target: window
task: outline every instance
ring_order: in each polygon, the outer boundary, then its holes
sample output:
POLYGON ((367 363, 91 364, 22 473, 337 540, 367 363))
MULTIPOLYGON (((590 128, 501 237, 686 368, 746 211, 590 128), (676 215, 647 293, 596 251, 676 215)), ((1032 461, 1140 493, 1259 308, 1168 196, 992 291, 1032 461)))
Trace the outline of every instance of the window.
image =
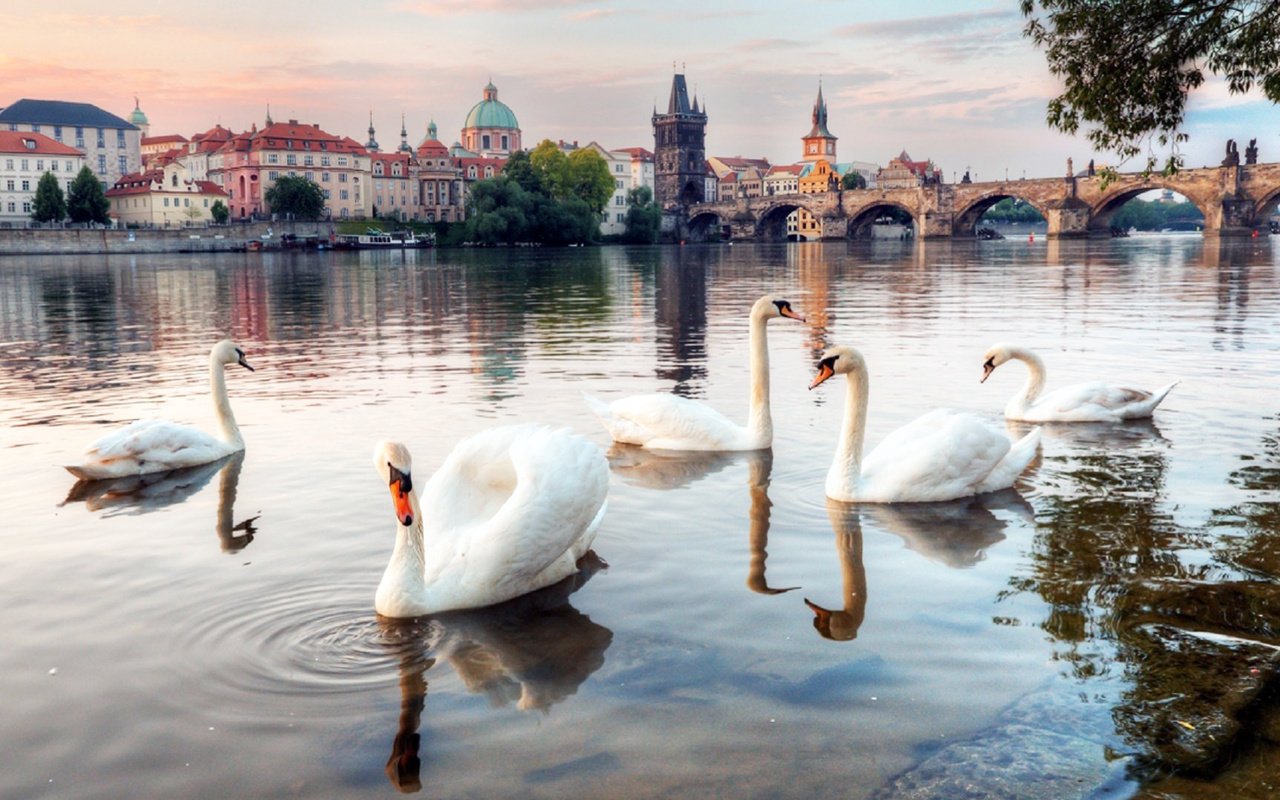
POLYGON ((347 173, 340 173, 338 177, 341 184, 347 182, 348 177, 347 173))
POLYGON ((84 148, 84 128, 79 126, 75 127, 75 146, 78 148, 84 148))
POLYGON ((22 209, 24 214, 30 214, 32 211, 31 201, 24 201, 22 205, 22 209))
POLYGON ((493 177, 494 172, 492 166, 487 166, 485 169, 485 178, 489 178, 493 177))
POLYGON ((107 169, 106 164, 106 154, 98 154, 98 170, 99 174, 105 174, 107 169))
POLYGON ((203 201, 203 206, 206 208, 210 207, 209 206, 209 202, 208 198, 204 198, 203 201))
POLYGON ((507 135, 501 135, 501 147, 504 151, 509 149, 509 139, 507 135))
POLYGON ((40 172, 44 172, 44 159, 36 159, 36 171, 40 172))
POLYGON ((21 189, 24 193, 30 191, 30 180, 21 180, 21 189))
POLYGON ((6 181, 6 189, 11 192, 15 190, 15 181, 11 179, 6 181))
POLYGON ((622 173, 623 171, 623 165, 619 164, 615 164, 615 172, 618 173, 622 173))
MULTIPOLYGON (((184 207, 190 207, 190 198, 183 198, 183 203, 184 207)), ((176 203, 176 198, 175 201, 176 203)))
POLYGON ((171 187, 177 188, 178 183, 178 177, 176 173, 171 173, 171 187))
POLYGON ((26 159, 21 159, 21 167, 22 171, 29 171, 29 161, 26 159))
POLYGON ((291 166, 297 164, 297 158, 296 154, 290 153, 286 155, 286 164, 291 166))
POLYGON ((170 198, 166 197, 163 200, 163 204, 165 208, 169 207, 169 199, 170 198))
POLYGON ((349 200, 349 193, 347 189, 341 189, 340 192, 340 199, 345 200, 349 200))
POLYGON ((105 134, 103 128, 98 128, 96 134, 97 132, 96 141, 96 146, 99 148, 105 148, 105 134))
POLYGON ((320 161, 320 165, 326 167, 330 166, 330 157, 327 155, 322 155, 320 161))
POLYGON ((477 173, 475 165, 470 165, 468 168, 468 177, 474 180, 477 176, 477 173))
POLYGON ((40 131, 40 125, 36 124, 32 124, 31 127, 32 132, 39 133, 40 131))
POLYGON ((402 175, 402 169, 401 164, 397 163, 392 165, 392 175, 398 177, 402 175))
POLYGON ((348 159, 344 156, 339 156, 337 160, 337 166, 344 167, 348 165, 348 159))
POLYGON ((623 181, 619 180, 615 180, 615 188, 619 190, 623 189, 624 187, 623 181))
POLYGON ((487 150, 491 148, 491 136, 487 134, 483 134, 481 138, 482 138, 482 149, 487 150))
POLYGON ((55 159, 51 159, 50 164, 50 171, 54 172, 58 171, 58 163, 55 159))
POLYGON ((8 203, 7 210, 10 213, 16 213, 16 203, 12 201, 8 203))
POLYGON ((127 156, 122 155, 118 157, 118 168, 121 173, 124 174, 128 172, 128 160, 127 156))
POLYGON ((311 154, 304 155, 303 164, 305 166, 314 166, 314 158, 311 154))
POLYGON ((61 142, 62 140, 62 126, 54 126, 54 136, 55 140, 61 142))
POLYGON ((6 169, 10 171, 14 169, 14 162, 11 158, 6 160, 6 169))
POLYGON ((380 162, 374 164, 373 174, 380 177, 383 173, 383 164, 380 162))
POLYGON ((616 223, 625 223, 625 216, 621 213, 616 213, 616 223))
POLYGON ((305 179, 309 181, 314 181, 314 173, 310 171, 306 171, 304 175, 305 179))
POLYGON ((271 153, 267 155, 267 163, 272 164, 277 164, 279 160, 279 157, 277 153, 271 153))
POLYGON ((321 177, 321 181, 326 183, 330 181, 330 172, 322 172, 321 177))
POLYGON ((118 148, 124 148, 126 145, 125 130, 117 130, 116 143, 118 148))
POLYGON ((325 199, 328 200, 331 198, 331 191, 328 189, 324 189, 323 191, 325 199))
POLYGON ((268 176, 269 180, 274 181, 279 178, 279 171, 269 171, 268 176))

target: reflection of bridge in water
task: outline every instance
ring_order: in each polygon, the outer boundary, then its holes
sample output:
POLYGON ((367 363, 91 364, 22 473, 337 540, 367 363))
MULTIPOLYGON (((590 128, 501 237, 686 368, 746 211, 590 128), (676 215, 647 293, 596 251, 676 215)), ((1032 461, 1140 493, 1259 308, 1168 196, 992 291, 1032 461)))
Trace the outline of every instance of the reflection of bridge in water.
POLYGON ((1108 237, 1113 216, 1126 202, 1147 191, 1169 189, 1184 196, 1204 214, 1203 230, 1206 235, 1251 235, 1256 229, 1266 233, 1268 219, 1280 200, 1280 162, 1183 170, 1171 176, 1123 174, 1107 183, 1101 176, 1031 179, 977 183, 941 184, 899 189, 875 189, 751 197, 688 206, 676 221, 679 238, 694 241, 724 238, 739 240, 786 240, 788 215, 801 208, 820 220, 823 239, 870 238, 874 220, 894 210, 907 213, 913 220, 916 236, 927 238, 972 238, 978 222, 991 206, 1007 198, 1016 198, 1032 206, 1047 219, 1049 238, 1108 237))

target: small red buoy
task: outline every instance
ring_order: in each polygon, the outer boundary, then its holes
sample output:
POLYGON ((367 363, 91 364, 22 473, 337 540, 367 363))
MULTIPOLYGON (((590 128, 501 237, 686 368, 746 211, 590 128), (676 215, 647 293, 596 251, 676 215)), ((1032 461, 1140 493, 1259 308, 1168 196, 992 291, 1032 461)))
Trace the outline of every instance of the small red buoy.
POLYGON ((1028 241, 1030 243, 1034 243, 1035 239, 1034 238, 1034 232, 1033 232, 1029 234, 1028 241))

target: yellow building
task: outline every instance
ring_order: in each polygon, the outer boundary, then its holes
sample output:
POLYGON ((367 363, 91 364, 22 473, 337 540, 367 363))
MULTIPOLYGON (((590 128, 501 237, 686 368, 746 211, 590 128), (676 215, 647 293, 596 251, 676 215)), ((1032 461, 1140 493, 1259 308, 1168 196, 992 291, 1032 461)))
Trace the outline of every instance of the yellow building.
POLYGON ((227 205, 228 194, 212 182, 191 179, 187 169, 182 163, 175 161, 156 169, 122 176, 106 194, 111 206, 111 215, 121 225, 133 225, 149 227, 174 227, 191 224, 202 224, 212 219, 211 208, 219 200, 227 205))
POLYGON ((820 193, 834 191, 840 188, 840 176, 831 163, 824 160, 818 160, 812 164, 811 168, 802 173, 798 181, 798 192, 803 193, 820 193))

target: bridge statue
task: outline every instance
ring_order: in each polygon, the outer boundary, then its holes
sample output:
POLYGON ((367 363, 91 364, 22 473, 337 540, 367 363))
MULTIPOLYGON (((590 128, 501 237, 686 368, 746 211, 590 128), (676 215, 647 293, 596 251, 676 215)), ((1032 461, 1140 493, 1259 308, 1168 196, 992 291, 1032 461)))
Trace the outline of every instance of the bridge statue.
POLYGON ((1234 139, 1228 139, 1226 146, 1226 153, 1225 157, 1221 163, 1223 167, 1238 166, 1240 162, 1237 145, 1234 139))
POLYGON ((1066 177, 1070 178, 1074 176, 1073 161, 1071 157, 1067 157, 1067 172, 1066 177))
POLYGON ((1250 142, 1246 150, 1245 158, 1248 165, 1255 165, 1257 162, 1258 149, 1256 143, 1256 138, 1250 140, 1250 142))

